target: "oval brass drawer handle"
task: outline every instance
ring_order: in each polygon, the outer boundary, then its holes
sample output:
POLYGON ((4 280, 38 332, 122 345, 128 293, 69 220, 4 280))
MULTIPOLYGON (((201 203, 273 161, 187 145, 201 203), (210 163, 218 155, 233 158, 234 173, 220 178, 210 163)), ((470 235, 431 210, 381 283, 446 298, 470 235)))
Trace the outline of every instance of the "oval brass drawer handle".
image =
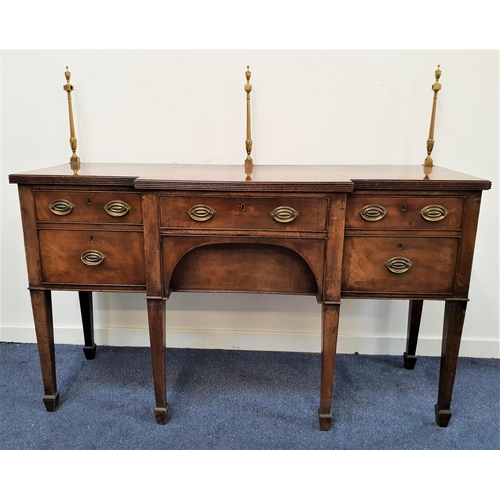
POLYGON ((372 222, 380 220, 387 215, 388 212, 386 208, 380 205, 375 205, 367 205, 362 208, 359 213, 362 218, 367 221, 372 222))
POLYGON ((194 220, 199 222, 203 222, 208 220, 212 218, 217 212, 211 207, 207 205, 200 204, 192 207, 187 212, 190 217, 194 220))
POLYGON ((83 263, 88 266, 96 266, 100 264, 105 260, 106 256, 101 252, 97 250, 87 250, 81 254, 80 258, 83 263))
POLYGON ((130 212, 131 208, 126 202, 119 200, 112 200, 104 205, 104 210, 111 216, 116 217, 120 217, 124 216, 130 212))
POLYGON ((270 217, 276 221, 282 223, 289 223, 296 219, 299 215, 298 211, 291 207, 285 206, 279 206, 270 213, 270 217))
POLYGON ((390 272, 397 274, 405 273, 411 268, 413 264, 411 260, 403 257, 395 257, 388 260, 385 265, 390 272))
POLYGON ((448 215, 448 211, 445 207, 438 205, 429 205, 425 207, 420 211, 421 216, 426 220, 433 222, 439 221, 443 219, 448 215))
POLYGON ((76 207, 72 203, 67 200, 63 199, 53 200, 49 205, 49 210, 54 214, 60 216, 64 216, 69 214, 76 207))

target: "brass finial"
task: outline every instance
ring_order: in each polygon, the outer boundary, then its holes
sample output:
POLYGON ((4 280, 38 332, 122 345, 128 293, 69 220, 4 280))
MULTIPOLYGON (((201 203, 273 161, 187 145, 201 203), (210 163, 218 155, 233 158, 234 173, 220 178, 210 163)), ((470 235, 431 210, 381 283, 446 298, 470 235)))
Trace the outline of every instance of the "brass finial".
POLYGON ((251 175, 253 168, 253 161, 251 157, 252 146, 251 131, 251 114, 250 97, 250 93, 252 90, 252 86, 250 83, 251 73, 248 65, 245 74, 247 82, 244 87, 244 89, 247 94, 247 122, 246 139, 245 144, 246 148, 247 156, 245 160, 245 172, 247 175, 251 175))
MULTIPOLYGON (((436 110, 437 100, 437 95, 442 85, 438 82, 441 75, 440 64, 435 72, 435 76, 436 82, 432 85, 432 89, 434 93, 432 110, 430 126, 429 135, 427 142, 427 156, 424 162, 424 167, 428 167, 432 168, 433 164, 431 153, 433 149, 434 141, 434 130, 436 110)), ((430 171, 425 173, 426 175, 431 172, 430 171)))
POLYGON ((69 117, 70 129, 70 136, 69 143, 73 153, 70 159, 70 163, 80 163, 80 158, 76 154, 77 144, 77 140, 75 134, 74 121, 73 116, 72 101, 71 92, 75 89, 70 82, 71 73, 66 65, 65 77, 67 82, 62 88, 67 92, 68 102, 69 117))

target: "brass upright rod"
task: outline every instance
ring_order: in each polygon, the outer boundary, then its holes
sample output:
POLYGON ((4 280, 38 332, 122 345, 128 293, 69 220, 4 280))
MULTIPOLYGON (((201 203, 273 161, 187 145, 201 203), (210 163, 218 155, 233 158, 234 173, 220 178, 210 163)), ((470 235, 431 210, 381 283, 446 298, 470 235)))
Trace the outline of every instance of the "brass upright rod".
POLYGON ((246 139, 245 144, 246 148, 247 156, 245 160, 245 173, 250 174, 252 173, 253 165, 253 161, 251 157, 252 146, 251 129, 251 114, 250 93, 252 90, 252 86, 250 83, 251 73, 248 65, 245 74, 247 82, 244 87, 244 89, 247 95, 247 122, 246 139))
POLYGON ((425 158, 424 165, 426 167, 433 167, 433 161, 431 155, 433 149, 434 143, 434 133, 436 110, 438 93, 441 88, 441 84, 439 83, 439 79, 441 75, 440 65, 438 65, 435 75, 436 80, 432 87, 434 93, 432 110, 431 119, 429 133, 429 137, 427 141, 427 157, 425 158))
POLYGON ((70 159, 70 163, 80 163, 80 158, 76 154, 77 144, 77 140, 75 134, 74 120, 73 116, 72 101, 71 93, 74 89, 73 85, 70 82, 71 73, 69 71, 68 66, 66 66, 65 77, 67 82, 63 88, 67 93, 68 103, 69 116, 70 132, 70 136, 69 143, 73 153, 70 159))

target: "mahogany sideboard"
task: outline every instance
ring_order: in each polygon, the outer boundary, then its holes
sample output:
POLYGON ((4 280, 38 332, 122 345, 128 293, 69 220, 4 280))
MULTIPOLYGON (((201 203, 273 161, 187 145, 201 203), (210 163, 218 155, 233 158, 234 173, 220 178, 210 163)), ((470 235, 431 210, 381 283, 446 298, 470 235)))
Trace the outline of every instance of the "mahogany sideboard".
POLYGON ((332 420, 331 405, 341 297, 409 300, 407 345, 403 360, 405 368, 414 368, 423 300, 445 300, 445 307, 439 385, 435 415, 438 426, 447 426, 451 417, 450 404, 467 301, 482 190, 490 189, 491 182, 435 166, 425 173, 423 166, 255 166, 252 175, 245 176, 242 166, 206 165, 170 165, 76 163, 9 175, 10 182, 18 184, 30 290, 45 395, 43 401, 48 412, 58 407, 51 300, 51 290, 79 291, 86 357, 94 358, 92 292, 142 292, 146 294, 154 384, 156 421, 163 425, 167 420, 166 377, 165 304, 172 291, 210 291, 315 295, 322 312, 322 339, 319 418, 320 429, 329 430, 332 420))

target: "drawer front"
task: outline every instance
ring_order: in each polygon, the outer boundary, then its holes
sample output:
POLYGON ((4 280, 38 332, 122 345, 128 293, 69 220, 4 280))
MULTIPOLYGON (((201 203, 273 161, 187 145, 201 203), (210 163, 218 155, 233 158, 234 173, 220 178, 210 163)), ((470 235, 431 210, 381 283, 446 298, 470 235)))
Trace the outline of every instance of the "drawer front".
POLYGON ((348 196, 346 215, 346 228, 381 229, 399 229, 403 230, 422 229, 432 230, 436 229, 451 230, 461 229, 464 198, 458 196, 454 197, 384 196, 355 196, 348 196))
POLYGON ((106 191, 35 191, 35 200, 37 220, 41 222, 70 222, 142 224, 142 216, 141 195, 137 193, 106 191))
POLYGON ((353 292, 447 294, 453 293, 456 266, 460 237, 423 237, 419 238, 409 237, 373 237, 365 236, 349 236, 345 238, 343 274, 342 279, 342 291, 353 292))
POLYGON ((139 232, 101 231, 40 230, 39 234, 42 274, 44 283, 65 284, 124 285, 145 285, 145 275, 143 234, 139 232))
POLYGON ((160 197, 160 216, 161 226, 167 228, 245 229, 283 231, 325 231, 328 207, 328 198, 241 198, 207 197, 160 197))

